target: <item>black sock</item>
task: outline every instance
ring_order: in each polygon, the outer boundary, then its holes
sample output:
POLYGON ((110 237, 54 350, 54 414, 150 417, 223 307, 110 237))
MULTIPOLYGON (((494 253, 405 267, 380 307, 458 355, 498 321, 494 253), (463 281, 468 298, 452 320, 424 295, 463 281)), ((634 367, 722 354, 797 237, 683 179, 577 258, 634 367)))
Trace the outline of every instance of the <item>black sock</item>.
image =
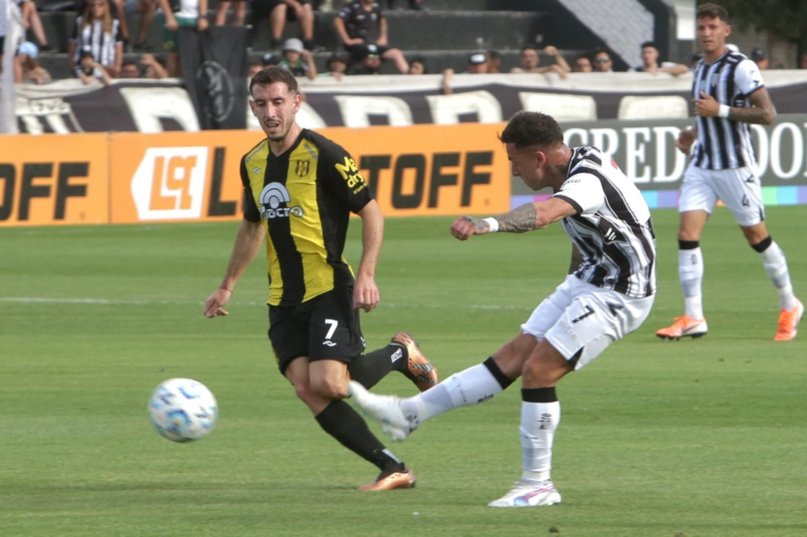
POLYGON ((348 366, 348 371, 352 379, 359 383, 367 389, 372 388, 393 369, 400 370, 406 367, 408 357, 405 347, 397 344, 390 344, 385 347, 365 354, 351 361, 348 366))
POLYGON ((405 465, 400 460, 396 459, 372 433, 363 419, 351 406, 342 400, 334 400, 321 412, 315 418, 322 429, 339 441, 342 445, 376 466, 383 472, 401 471, 405 469, 405 465))

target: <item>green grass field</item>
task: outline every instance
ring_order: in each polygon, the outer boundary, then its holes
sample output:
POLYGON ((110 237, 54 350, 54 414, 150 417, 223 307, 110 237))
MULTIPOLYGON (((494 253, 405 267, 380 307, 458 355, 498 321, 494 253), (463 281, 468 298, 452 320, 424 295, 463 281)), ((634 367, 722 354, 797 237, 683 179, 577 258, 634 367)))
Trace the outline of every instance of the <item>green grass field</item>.
MULTIPOLYGON (((659 240, 659 294, 653 314, 642 328, 615 345, 589 367, 565 379, 558 388, 564 414, 556 438, 553 478, 564 498, 560 506, 520 510, 490 510, 485 504, 507 491, 520 472, 518 424, 520 394, 517 385, 485 405, 449 413, 424 424, 406 443, 390 445, 419 475, 415 490, 368 494, 355 489, 375 477, 375 469, 342 448, 322 432, 276 370, 266 337, 264 260, 258 259, 237 288, 227 319, 206 320, 201 313, 203 300, 217 286, 228 257, 237 223, 0 229, 0 536, 411 536, 550 536, 779 537, 807 535, 807 330, 793 343, 773 343, 779 305, 757 255, 748 247, 725 209, 717 211, 703 239, 706 262, 705 305, 711 333, 702 340, 658 341, 653 332, 680 312, 674 210, 654 213, 659 240), (199 442, 179 445, 160 438, 147 420, 146 402, 152 390, 162 379, 189 376, 206 383, 218 398, 221 416, 214 432, 199 442)), ((568 263, 569 243, 559 227, 530 234, 484 237, 462 243, 449 238, 449 219, 389 219, 379 277, 383 305, 362 319, 369 347, 382 346, 397 329, 411 329, 445 376, 481 361, 515 333, 536 303, 560 281, 568 263)), ((787 254, 796 289, 807 298, 807 253, 804 236, 805 207, 770 208, 769 227, 787 254)), ((412 385, 394 373, 375 389, 379 392, 412 393, 412 385)), ((355 224, 349 254, 354 263, 359 251, 355 224)))

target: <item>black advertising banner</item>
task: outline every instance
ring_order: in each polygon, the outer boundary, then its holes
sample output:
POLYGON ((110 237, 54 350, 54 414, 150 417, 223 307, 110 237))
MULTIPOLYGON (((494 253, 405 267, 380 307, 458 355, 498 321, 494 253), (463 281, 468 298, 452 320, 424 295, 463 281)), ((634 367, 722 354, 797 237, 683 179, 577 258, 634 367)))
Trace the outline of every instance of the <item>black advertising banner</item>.
POLYGON ((182 77, 191 100, 194 104, 201 129, 233 129, 244 128, 246 121, 246 110, 243 104, 246 93, 246 80, 245 75, 247 70, 246 39, 246 27, 225 26, 223 27, 211 27, 208 31, 199 32, 191 28, 179 28, 177 37, 181 67, 182 77))
MULTIPOLYGON (((501 123, 521 109, 547 112, 562 122, 615 120, 668 122, 672 120, 691 121, 690 96, 691 76, 659 78, 642 73, 572 74, 565 81, 538 75, 455 75, 453 93, 443 94, 440 75, 409 76, 405 75, 353 76, 337 81, 327 75, 311 81, 299 80, 305 101, 297 119, 306 127, 363 127, 380 125, 403 126, 422 124, 501 123)), ((33 134, 50 133, 121 131, 152 132, 222 128, 261 130, 255 119, 248 111, 245 49, 234 52, 244 35, 240 28, 228 27, 211 30, 209 38, 200 39, 192 29, 185 33, 200 43, 186 61, 187 79, 143 80, 115 80, 111 86, 84 86, 77 79, 63 80, 42 86, 16 85, 16 113, 20 132, 33 134), (211 57, 220 59, 203 60, 207 47, 211 57)), ((807 71, 765 71, 766 86, 780 115, 807 113, 807 71)))

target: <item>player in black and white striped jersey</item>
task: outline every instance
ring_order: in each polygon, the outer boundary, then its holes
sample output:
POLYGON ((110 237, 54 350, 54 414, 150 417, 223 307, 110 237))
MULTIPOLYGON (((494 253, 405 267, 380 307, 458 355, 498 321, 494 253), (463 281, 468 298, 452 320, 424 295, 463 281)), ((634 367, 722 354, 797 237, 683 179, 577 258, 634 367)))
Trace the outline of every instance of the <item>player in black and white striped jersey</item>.
POLYGON ((461 406, 473 405, 489 400, 522 376, 521 417, 522 475, 510 492, 488 504, 492 507, 526 507, 552 505, 562 501, 551 479, 553 437, 560 419, 560 407, 555 388, 561 377, 590 363, 611 344, 638 328, 649 314, 655 297, 655 242, 649 209, 639 190, 611 159, 594 147, 571 148, 563 142, 563 133, 554 119, 544 114, 524 111, 514 115, 500 136, 511 164, 512 175, 520 177, 533 191, 550 187, 555 194, 547 199, 528 203, 499 216, 487 218, 459 217, 452 226, 452 235, 460 240, 495 232, 527 232, 560 222, 571 238, 578 262, 554 292, 537 306, 515 336, 481 364, 465 369, 417 396, 404 399, 374 395, 356 383, 350 382, 351 397, 364 412, 381 422, 384 430, 396 440, 404 440, 421 422, 461 406))
POLYGON ((760 182, 748 124, 773 124, 776 112, 756 63, 726 44, 731 28, 727 11, 717 4, 709 3, 700 5, 697 12, 697 37, 704 56, 694 68, 692 94, 696 123, 694 129, 682 130, 676 145, 685 153, 692 151, 692 158, 683 179, 679 203, 680 223, 678 232, 679 250, 679 277, 685 298, 685 312, 670 326, 656 331, 657 336, 666 339, 704 336, 708 330, 702 304, 703 258, 699 243, 703 229, 718 200, 722 200, 731 211, 751 247, 761 255, 766 272, 778 291, 780 307, 778 328, 774 340, 787 341, 795 338, 804 307, 794 294, 784 253, 767 231, 760 182))

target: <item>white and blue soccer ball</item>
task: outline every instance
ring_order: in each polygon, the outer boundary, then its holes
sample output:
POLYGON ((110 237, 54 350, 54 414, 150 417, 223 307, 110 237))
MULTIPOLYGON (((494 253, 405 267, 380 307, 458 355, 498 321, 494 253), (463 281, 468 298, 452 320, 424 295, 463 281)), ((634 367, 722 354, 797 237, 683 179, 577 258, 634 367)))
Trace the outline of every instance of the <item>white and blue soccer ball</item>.
POLYGON ((164 381, 156 387, 149 400, 149 411, 151 421, 161 436, 175 442, 187 442, 200 439, 209 433, 214 427, 218 414, 218 407, 215 398, 210 390, 203 384, 192 379, 182 378, 175 378, 164 381))

